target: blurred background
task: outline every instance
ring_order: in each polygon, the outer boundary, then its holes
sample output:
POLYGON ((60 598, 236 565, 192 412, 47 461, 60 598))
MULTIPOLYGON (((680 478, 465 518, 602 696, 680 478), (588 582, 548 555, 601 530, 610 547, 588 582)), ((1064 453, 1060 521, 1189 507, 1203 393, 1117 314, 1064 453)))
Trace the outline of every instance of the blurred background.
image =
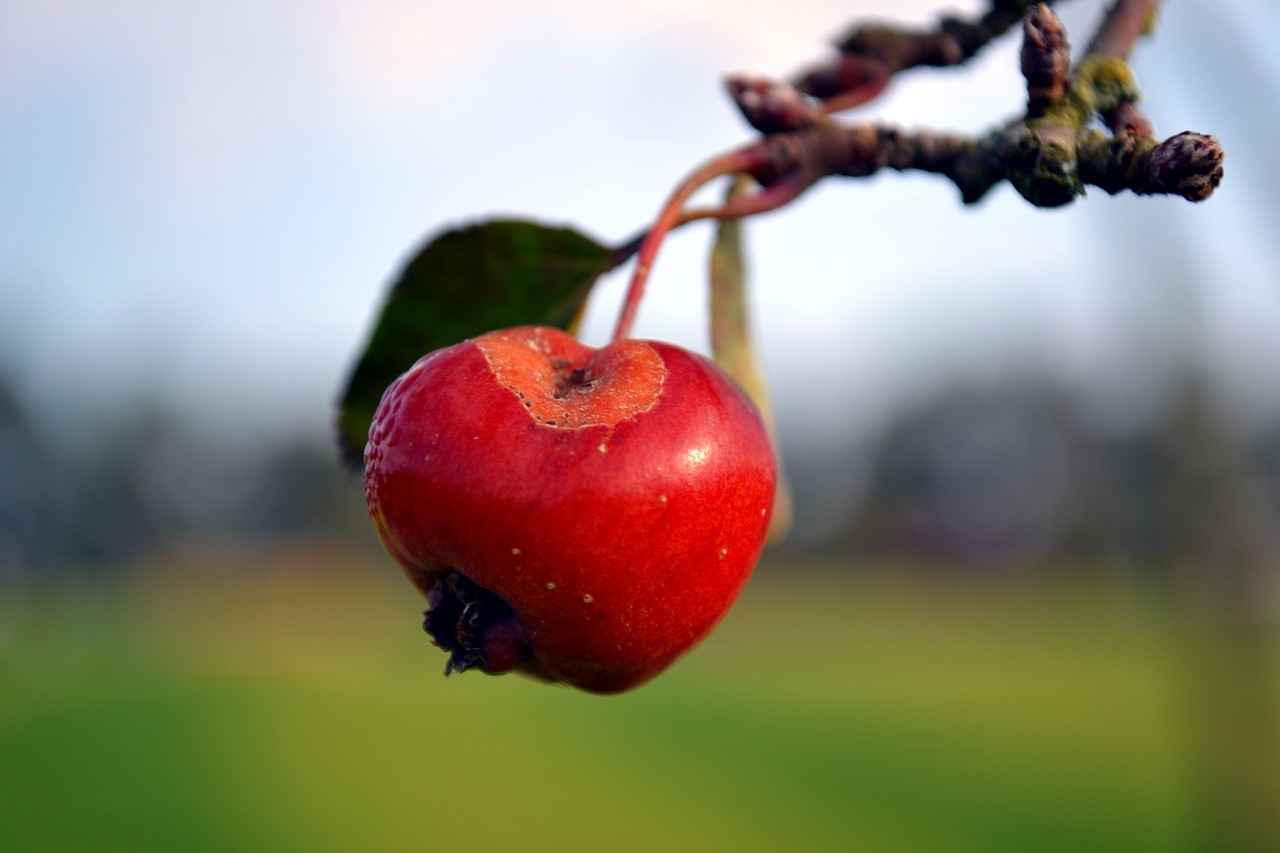
MULTIPOLYGON (((1065 210, 1035 211, 1006 186, 967 210, 949 183, 917 174, 828 182, 786 209, 747 224, 753 296, 797 505, 793 536, 766 556, 737 609, 696 653, 638 692, 605 700, 520 680, 438 676, 445 661, 420 632, 421 601, 377 547, 356 477, 340 470, 330 436, 334 403, 387 285, 428 234, 487 215, 530 215, 620 242, 650 220, 675 182, 699 161, 748 137, 719 84, 728 70, 785 76, 824 56, 829 41, 867 15, 925 23, 945 8, 934 2, 650 0, 211 2, 0 2, 0 794, 3 849, 473 849, 1242 850, 1280 847, 1279 640, 1280 494, 1280 178, 1271 143, 1280 133, 1280 10, 1263 0, 1168 4, 1155 39, 1140 44, 1132 62, 1159 135, 1190 129, 1218 134, 1227 152, 1225 183, 1207 203, 1093 193, 1065 210)), ((864 116, 906 125, 979 131, 1021 111, 1018 40, 1009 36, 963 68, 904 74, 864 116)), ((692 225, 667 241, 635 332, 706 351, 705 268, 711 229, 692 225)), ((605 342, 627 282, 616 273, 593 294, 583 337, 605 342)), ((1103 4, 1077 0, 1058 7, 1077 45, 1086 42, 1103 4)))

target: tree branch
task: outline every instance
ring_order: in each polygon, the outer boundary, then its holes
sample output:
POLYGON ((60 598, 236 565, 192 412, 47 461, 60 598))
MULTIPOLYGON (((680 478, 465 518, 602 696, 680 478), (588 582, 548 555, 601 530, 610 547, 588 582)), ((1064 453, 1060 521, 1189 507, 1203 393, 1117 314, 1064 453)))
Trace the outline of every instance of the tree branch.
MULTIPOLYGON (((1109 193, 1168 194, 1199 202, 1209 197, 1222 181, 1224 150, 1213 136, 1187 131, 1161 141, 1154 136, 1152 124, 1135 103, 1141 97, 1126 59, 1140 37, 1153 31, 1158 0, 1118 0, 1110 5, 1084 56, 1070 69, 1067 33, 1048 3, 992 0, 989 11, 973 22, 944 17, 933 31, 920 32, 875 25, 856 27, 840 44, 841 56, 802 75, 796 85, 747 74, 726 77, 728 92, 762 138, 713 162, 732 156, 752 165, 743 171, 759 182, 756 191, 735 196, 718 206, 678 210, 669 205, 657 230, 666 231, 700 219, 745 217, 782 208, 826 176, 867 177, 885 168, 941 174, 957 186, 964 204, 978 203, 994 186, 1007 181, 1034 206, 1055 207, 1069 203, 1093 185, 1109 193), (839 124, 827 114, 877 95, 893 75, 914 66, 960 64, 1022 18, 1024 42, 1019 60, 1028 91, 1025 115, 974 136, 929 130, 909 130, 871 123, 839 124), (1111 135, 1093 127, 1099 119, 1111 135)), ((614 251, 615 266, 641 251, 647 232, 614 251)), ((646 274, 651 257, 640 266, 646 274)))
POLYGON ((857 106, 880 94, 893 76, 910 68, 952 66, 964 63, 994 39, 1015 26, 1036 0, 991 0, 988 11, 976 19, 968 20, 953 16, 942 16, 932 30, 915 30, 884 24, 865 24, 855 27, 837 43, 839 54, 801 73, 793 83, 798 90, 822 101, 822 112, 831 113, 857 106))
MULTIPOLYGON (((729 89, 747 119, 766 136, 753 145, 758 166, 750 173, 768 194, 776 182, 786 189, 753 208, 750 195, 733 202, 741 210, 770 210, 831 174, 862 178, 883 168, 924 171, 944 175, 959 187, 964 203, 975 203, 1000 182, 1007 181, 1035 206, 1054 207, 1070 203, 1091 184, 1112 193, 1127 190, 1141 194, 1173 194, 1196 202, 1210 196, 1223 177, 1223 151, 1214 137, 1188 132, 1162 142, 1154 137, 1151 123, 1135 104, 1140 94, 1126 59, 1140 36, 1150 31, 1157 0, 1119 0, 1110 6, 1085 55, 1071 69, 1065 28, 1046 2, 1026 11, 1021 66, 1028 88, 1027 111, 1021 118, 974 137, 925 130, 911 131, 870 124, 843 125, 823 116, 832 102, 813 103, 789 84, 743 75, 729 78, 729 89), (1109 137, 1094 128, 1097 119, 1111 132, 1109 137)), ((858 28, 841 46, 847 61, 876 73, 860 77, 852 90, 825 89, 806 76, 800 88, 811 93, 867 94, 873 82, 882 88, 892 74, 913 65, 962 62, 1008 23, 1007 17, 1030 3, 996 2, 981 20, 961 25, 944 18, 937 30, 925 35, 878 26, 858 28)), ((714 211, 699 211, 700 216, 726 215, 714 211)))
POLYGON ((1138 38, 1153 32, 1160 0, 1116 0, 1110 7, 1106 16, 1086 49, 1087 55, 1102 55, 1125 59, 1129 56, 1138 38))

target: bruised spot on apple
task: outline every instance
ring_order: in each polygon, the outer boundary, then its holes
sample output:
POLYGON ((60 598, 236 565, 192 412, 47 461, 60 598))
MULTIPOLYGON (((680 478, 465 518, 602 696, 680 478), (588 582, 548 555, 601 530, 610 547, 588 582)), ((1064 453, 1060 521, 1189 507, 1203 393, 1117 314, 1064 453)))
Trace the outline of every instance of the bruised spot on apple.
POLYGON ((708 360, 668 343, 625 339, 595 350, 554 328, 523 327, 493 332, 425 356, 387 389, 375 417, 366 451, 366 495, 371 515, 388 552, 427 597, 426 630, 450 656, 446 671, 518 672, 600 693, 619 692, 642 684, 670 665, 707 634, 735 602, 763 548, 775 487, 774 454, 760 416, 741 390, 708 360))
POLYGON ((611 426, 651 409, 661 395, 666 366, 656 351, 646 342, 628 339, 598 351, 589 351, 569 335, 524 334, 522 329, 493 332, 474 341, 485 357, 497 381, 517 396, 535 423, 549 428, 576 429, 592 426, 611 426))

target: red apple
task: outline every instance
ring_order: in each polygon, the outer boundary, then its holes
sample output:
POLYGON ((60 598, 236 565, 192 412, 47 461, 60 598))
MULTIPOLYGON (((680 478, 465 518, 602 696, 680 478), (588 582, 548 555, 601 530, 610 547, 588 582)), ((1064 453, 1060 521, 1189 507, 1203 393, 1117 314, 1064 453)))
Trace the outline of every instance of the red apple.
POLYGON ((526 327, 497 331, 426 355, 386 390, 373 423, 366 452, 366 496, 372 518, 387 550, 428 598, 426 629, 451 657, 445 673, 476 667, 493 674, 512 669, 600 693, 624 691, 654 677, 705 636, 735 602, 763 548, 775 487, 774 453, 760 416, 745 395, 709 360, 668 343, 624 339, 595 350, 554 328, 526 327))

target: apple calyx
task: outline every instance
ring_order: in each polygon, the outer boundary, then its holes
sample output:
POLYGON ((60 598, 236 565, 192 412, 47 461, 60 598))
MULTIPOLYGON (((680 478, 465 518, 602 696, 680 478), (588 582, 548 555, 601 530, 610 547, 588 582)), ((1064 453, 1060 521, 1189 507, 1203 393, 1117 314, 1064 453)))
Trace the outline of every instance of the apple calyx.
POLYGON ((498 674, 514 669, 529 659, 531 654, 511 606, 500 596, 476 584, 458 572, 452 572, 439 579, 427 594, 428 609, 424 614, 424 628, 438 647, 450 654, 444 675, 476 668, 490 674, 498 674))

